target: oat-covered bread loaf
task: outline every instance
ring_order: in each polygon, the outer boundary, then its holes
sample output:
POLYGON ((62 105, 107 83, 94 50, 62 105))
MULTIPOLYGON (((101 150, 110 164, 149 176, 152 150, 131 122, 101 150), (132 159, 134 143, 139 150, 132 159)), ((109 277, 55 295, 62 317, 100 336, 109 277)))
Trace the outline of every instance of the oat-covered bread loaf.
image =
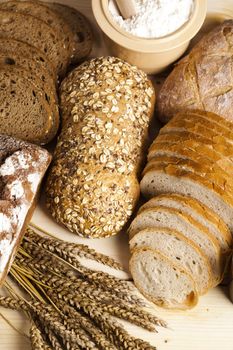
POLYGON ((43 177, 49 165, 51 158, 50 154, 45 150, 34 145, 6 136, 0 135, 0 285, 3 283, 15 255, 28 223, 32 215, 38 190, 43 177))
POLYGON ((49 209, 56 221, 63 224, 71 231, 86 237, 99 237, 110 236, 120 232, 127 222, 133 211, 139 195, 139 189, 137 177, 145 151, 147 140, 147 129, 152 116, 155 97, 152 85, 145 74, 122 60, 112 57, 102 57, 86 62, 69 74, 61 85, 60 94, 62 118, 62 129, 55 152, 46 187, 47 203, 49 209))
POLYGON ((232 55, 233 43, 233 20, 229 20, 224 22, 202 38, 200 42, 192 49, 190 53, 177 64, 172 72, 165 81, 158 96, 158 102, 157 106, 160 118, 162 122, 166 122, 172 118, 176 112, 184 108, 191 109, 199 109, 213 112, 233 121, 232 111, 233 97, 232 55))

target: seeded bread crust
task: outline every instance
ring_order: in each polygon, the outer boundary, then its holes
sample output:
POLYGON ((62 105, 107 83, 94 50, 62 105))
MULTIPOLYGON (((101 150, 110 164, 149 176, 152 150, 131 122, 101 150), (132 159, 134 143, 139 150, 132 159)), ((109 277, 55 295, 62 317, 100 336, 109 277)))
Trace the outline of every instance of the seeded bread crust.
POLYGON ((0 218, 1 222, 0 243, 0 285, 2 285, 22 239, 24 233, 32 215, 38 190, 43 177, 48 167, 51 160, 51 156, 46 150, 19 140, 6 136, 0 135, 0 185, 1 189, 0 196, 0 218))
POLYGON ((65 54, 64 49, 59 36, 57 32, 50 26, 45 22, 31 15, 22 13, 4 10, 0 10, 0 37, 10 39, 14 39, 23 41, 37 48, 43 52, 54 66, 57 74, 62 75, 64 70, 65 54))
POLYGON ((72 51, 70 62, 71 64, 76 65, 81 61, 88 57, 91 52, 93 41, 93 37, 91 27, 89 22, 85 16, 75 9, 63 4, 57 3, 46 3, 46 7, 47 6, 62 17, 62 18, 68 25, 70 29, 72 35, 70 40, 71 44, 71 53, 72 51))
POLYGON ((8 67, 0 68, 0 92, 1 90, 0 99, 1 110, 0 119, 0 132, 7 135, 17 137, 34 143, 43 144, 51 140, 55 135, 56 131, 54 128, 54 118, 50 106, 44 97, 44 93, 36 86, 40 81, 34 76, 29 77, 31 73, 16 66, 12 67, 8 67))
POLYGON ((198 301, 198 294, 196 288, 196 284, 190 274, 181 269, 167 258, 157 251, 149 248, 136 249, 131 257, 129 267, 136 286, 143 295, 149 300, 158 305, 166 308, 179 309, 188 309, 194 307, 198 301), (166 280, 166 286, 162 278, 161 282, 162 288, 159 288, 159 277, 163 278, 164 275, 166 280), (171 283, 169 283, 169 277, 165 275, 165 271, 169 271, 169 276, 171 276, 171 283), (159 266, 158 270, 164 269, 160 274, 156 269, 157 264, 159 266), (149 292, 150 286, 154 293, 149 292), (149 259, 147 264, 144 259, 149 259), (185 293, 182 289, 188 290, 185 293), (159 260, 160 264, 157 263, 159 260))
POLYGON ((62 83, 60 93, 62 120, 62 131, 55 152, 53 165, 51 168, 46 187, 47 199, 47 204, 52 215, 58 222, 63 224, 71 231, 83 236, 96 237, 111 236, 121 231, 126 224, 134 209, 139 195, 139 187, 137 177, 144 152, 143 147, 147 140, 147 130, 152 117, 155 97, 152 85, 144 73, 120 59, 111 57, 102 57, 86 62, 72 72, 62 83), (68 216, 64 215, 67 211, 73 214, 68 216), (137 94, 137 99, 132 98, 137 94))
POLYGON ((155 228, 147 228, 137 233, 130 241, 130 250, 133 255, 134 250, 146 247, 150 247, 151 249, 155 249, 161 253, 182 269, 187 270, 192 275, 196 282, 197 286, 197 290, 200 295, 204 295, 213 284, 213 280, 211 268, 208 260, 199 247, 192 241, 176 230, 165 227, 159 227, 155 228))
POLYGON ((232 245, 232 238, 231 233, 229 229, 226 225, 224 221, 214 212, 209 208, 202 203, 197 200, 193 198, 173 193, 167 194, 162 194, 152 198, 139 208, 138 214, 143 210, 147 208, 152 208, 159 205, 166 206, 179 209, 182 212, 184 212, 190 215, 204 225, 207 225, 207 222, 210 230, 221 243, 223 250, 228 250, 232 245))
POLYGON ((232 222, 233 218, 233 200, 231 196, 229 196, 227 192, 223 191, 220 187, 215 185, 207 179, 182 169, 178 166, 172 164, 165 166, 160 163, 158 163, 153 169, 144 176, 140 184, 141 192, 145 197, 150 198, 158 194, 167 193, 178 193, 182 195, 187 195, 200 201, 211 209, 220 216, 222 220, 226 223, 230 230, 233 231, 233 226, 232 222), (155 182, 157 173, 161 178, 164 178, 164 184, 155 182))

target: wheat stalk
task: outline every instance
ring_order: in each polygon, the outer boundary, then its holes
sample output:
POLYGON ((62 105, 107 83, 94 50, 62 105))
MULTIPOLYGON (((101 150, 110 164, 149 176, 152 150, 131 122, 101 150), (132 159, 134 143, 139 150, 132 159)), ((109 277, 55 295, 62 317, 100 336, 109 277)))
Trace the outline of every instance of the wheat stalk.
POLYGON ((9 308, 25 312, 32 322, 30 334, 33 348, 37 350, 77 350, 81 349, 92 350, 100 349, 105 350, 151 350, 155 348, 148 343, 130 336, 114 317, 130 321, 132 323, 154 332, 156 325, 165 327, 166 323, 151 314, 141 307, 145 303, 134 293, 136 289, 131 282, 117 278, 107 273, 92 270, 82 265, 78 258, 83 254, 89 254, 96 260, 100 262, 114 265, 112 260, 100 255, 87 247, 81 252, 82 245, 75 245, 51 238, 41 237, 30 229, 19 250, 11 269, 10 274, 30 296, 30 302, 12 293, 13 297, 0 297, 0 305, 9 308))

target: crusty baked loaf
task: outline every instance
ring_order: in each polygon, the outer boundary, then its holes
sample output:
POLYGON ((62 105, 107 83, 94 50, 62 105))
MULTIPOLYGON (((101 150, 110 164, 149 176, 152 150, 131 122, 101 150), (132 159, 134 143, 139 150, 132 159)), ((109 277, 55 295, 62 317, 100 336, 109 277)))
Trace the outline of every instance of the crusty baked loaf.
POLYGON ((72 33, 71 41, 72 47, 71 64, 75 65, 89 56, 92 48, 93 39, 91 27, 86 17, 75 9, 68 6, 64 4, 53 2, 55 3, 45 3, 47 6, 60 15, 63 19, 69 26, 72 33))
POLYGON ((154 228, 147 228, 137 233, 130 241, 130 248, 131 254, 136 249, 147 247, 155 249, 171 260, 174 264, 187 271, 192 275, 196 282, 198 294, 204 295, 213 284, 213 278, 211 269, 207 258, 196 244, 176 230, 172 229, 172 230, 165 227, 156 227, 154 228))
POLYGON ((40 80, 35 76, 30 76, 30 72, 17 67, 18 66, 10 66, 8 67, 0 68, 0 104, 1 108, 0 119, 0 133, 17 137, 34 143, 43 144, 48 142, 55 136, 58 126, 51 108, 42 91, 39 87, 40 80))
POLYGON ((233 121, 231 105, 233 104, 232 62, 231 55, 233 44, 233 20, 229 20, 224 22, 209 33, 192 49, 190 53, 177 64, 172 72, 165 81, 158 96, 158 106, 159 117, 162 122, 166 122, 172 118, 176 112, 184 108, 191 109, 200 109, 216 113, 227 119, 233 121))
POLYGON ((50 171, 46 187, 47 199, 47 205, 54 218, 73 232, 83 236, 94 237, 110 236, 119 232, 125 226, 135 207, 139 194, 137 175, 141 166, 141 161, 145 152, 144 148, 147 141, 147 129, 152 116, 155 96, 152 85, 144 73, 120 59, 111 57, 102 57, 86 62, 72 72, 62 83, 60 92, 62 119, 62 129, 55 152, 53 164, 50 171))
POLYGON ((143 295, 156 304, 168 308, 186 309, 196 306, 198 299, 198 295, 195 282, 191 275, 176 265, 166 257, 156 250, 144 247, 146 248, 136 249, 133 253, 130 260, 130 270, 137 288, 141 291, 143 295))
POLYGON ((19 246, 25 230, 32 215, 38 190, 43 177, 50 163, 51 157, 47 151, 36 146, 7 136, 0 135, 0 224, 0 285, 2 285, 19 246))
POLYGON ((2 37, 10 39, 10 38, 23 41, 43 51, 43 52, 54 66, 57 74, 63 74, 66 67, 66 61, 67 53, 63 46, 58 33, 50 26, 45 22, 31 15, 22 13, 4 10, 0 10, 0 37, 2 37))

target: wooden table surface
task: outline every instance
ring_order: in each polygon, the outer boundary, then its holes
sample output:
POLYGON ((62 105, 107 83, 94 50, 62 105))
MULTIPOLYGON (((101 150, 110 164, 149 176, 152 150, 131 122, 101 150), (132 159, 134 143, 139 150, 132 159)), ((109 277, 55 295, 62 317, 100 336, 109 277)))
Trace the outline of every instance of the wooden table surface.
MULTIPOLYGON (((150 333, 139 328, 125 323, 125 325, 132 335, 139 336, 157 346, 159 350, 233 350, 233 305, 228 298, 227 291, 219 287, 212 290, 206 295, 201 298, 197 307, 190 311, 168 311, 154 306, 154 310, 157 315, 167 321, 169 325, 169 329, 160 329, 158 334, 150 333)), ((77 237, 57 225, 48 215, 41 199, 41 200, 35 211, 32 221, 47 230, 66 240, 87 244, 99 251, 107 254, 115 258, 123 264, 127 270, 129 257, 127 235, 120 235, 110 238, 95 240, 89 240, 77 237)), ((0 317, 0 350, 30 350, 30 344, 27 338, 18 334, 0 317)), ((102 44, 101 35, 95 22, 91 9, 91 0, 64 0, 63 2, 78 9, 88 17, 94 27, 95 39, 95 43, 92 56, 104 55, 106 52, 102 44)), ((3 314, 19 329, 26 332, 28 331, 27 322, 18 312, 7 310, 1 308, 0 311, 3 314)))

